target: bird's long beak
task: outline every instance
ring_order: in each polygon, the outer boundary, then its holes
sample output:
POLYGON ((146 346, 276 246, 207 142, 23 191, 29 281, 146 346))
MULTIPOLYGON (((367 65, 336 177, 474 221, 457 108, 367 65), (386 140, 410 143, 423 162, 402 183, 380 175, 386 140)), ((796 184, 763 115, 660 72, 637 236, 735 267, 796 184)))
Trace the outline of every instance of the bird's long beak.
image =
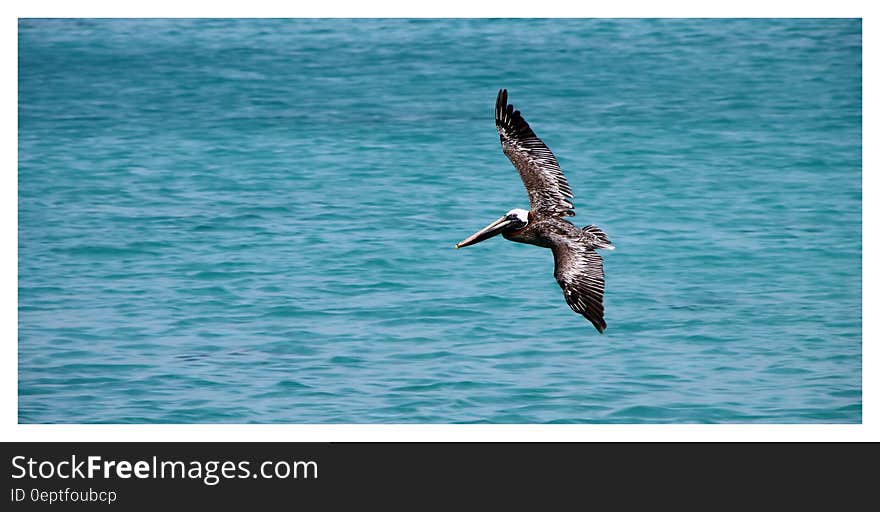
POLYGON ((501 217, 481 230, 475 233, 467 238, 456 244, 456 249, 472 245, 500 234, 512 221, 505 217, 501 217))

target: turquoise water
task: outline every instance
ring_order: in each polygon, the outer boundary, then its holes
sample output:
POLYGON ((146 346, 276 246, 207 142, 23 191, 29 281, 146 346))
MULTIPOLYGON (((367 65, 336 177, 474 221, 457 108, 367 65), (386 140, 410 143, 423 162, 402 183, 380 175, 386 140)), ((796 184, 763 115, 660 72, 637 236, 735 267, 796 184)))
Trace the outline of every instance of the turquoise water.
POLYGON ((861 422, 861 22, 849 20, 22 20, 19 27, 19 420, 23 423, 161 422, 405 423, 682 422, 861 422), (501 87, 556 155, 575 193, 576 224, 595 224, 607 231, 618 250, 604 253, 607 279, 605 336, 567 307, 554 279, 551 251, 496 238, 458 251, 452 245, 512 208, 529 206, 521 182, 500 149, 493 119, 495 93, 501 87))

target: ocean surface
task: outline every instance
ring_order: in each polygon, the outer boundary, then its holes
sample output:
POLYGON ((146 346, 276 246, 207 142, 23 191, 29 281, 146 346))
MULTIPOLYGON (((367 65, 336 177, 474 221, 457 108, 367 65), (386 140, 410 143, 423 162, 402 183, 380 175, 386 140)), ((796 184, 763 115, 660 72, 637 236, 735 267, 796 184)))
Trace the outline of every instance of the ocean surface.
POLYGON ((859 423, 862 417, 861 306, 861 22, 852 20, 110 20, 21 20, 19 24, 19 252, 19 422, 24 423, 547 423, 859 423), (551 251, 496 238, 458 251, 454 244, 513 208, 529 208, 518 174, 501 151, 493 119, 495 95, 501 87, 556 155, 575 194, 576 224, 602 226, 618 249, 605 252, 607 333, 601 335, 568 308, 554 279, 551 251))

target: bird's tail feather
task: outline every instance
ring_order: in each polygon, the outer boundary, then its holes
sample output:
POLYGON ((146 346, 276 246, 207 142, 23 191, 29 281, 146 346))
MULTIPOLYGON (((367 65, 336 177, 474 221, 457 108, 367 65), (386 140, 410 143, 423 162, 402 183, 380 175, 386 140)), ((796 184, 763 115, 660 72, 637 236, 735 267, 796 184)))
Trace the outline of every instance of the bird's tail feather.
POLYGON ((591 241, 595 246, 597 248, 613 250, 615 247, 611 242, 607 234, 595 225, 588 225, 581 230, 586 234, 590 234, 592 239, 591 241))

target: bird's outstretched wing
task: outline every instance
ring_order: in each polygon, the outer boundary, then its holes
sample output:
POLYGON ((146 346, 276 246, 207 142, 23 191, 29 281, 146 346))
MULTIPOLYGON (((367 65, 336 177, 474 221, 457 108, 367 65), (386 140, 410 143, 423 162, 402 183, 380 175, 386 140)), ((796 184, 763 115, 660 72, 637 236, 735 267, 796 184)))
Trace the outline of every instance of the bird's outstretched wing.
POLYGON ((496 102, 495 120, 503 151, 518 170, 529 196, 531 210, 561 216, 574 215, 574 206, 569 200, 574 196, 553 153, 536 135, 519 111, 507 104, 507 89, 501 89, 498 94, 496 102))
POLYGON ((602 257, 594 250, 576 240, 572 240, 558 243, 552 246, 555 262, 554 276, 562 289, 565 299, 572 310, 582 315, 593 324, 601 334, 607 326, 604 317, 603 297, 605 284, 602 257))

